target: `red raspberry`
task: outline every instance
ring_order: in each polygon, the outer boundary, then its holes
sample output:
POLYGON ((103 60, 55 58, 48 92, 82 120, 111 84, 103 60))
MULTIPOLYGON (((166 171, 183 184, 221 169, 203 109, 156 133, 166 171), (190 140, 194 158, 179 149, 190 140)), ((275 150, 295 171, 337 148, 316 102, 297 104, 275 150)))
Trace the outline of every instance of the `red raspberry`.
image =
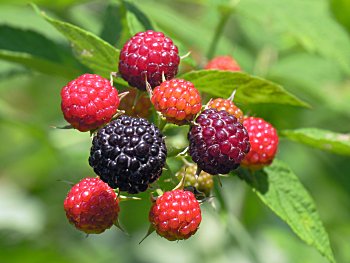
POLYGON ((71 188, 64 202, 64 209, 69 222, 74 225, 78 229, 89 234, 98 234, 103 232, 110 227, 117 221, 119 210, 119 202, 116 193, 108 185, 98 178, 85 178, 71 188))
POLYGON ((85 74, 72 81, 62 88, 61 93, 61 108, 65 119, 75 128, 83 132, 95 129, 109 122, 115 113, 119 105, 118 91, 110 84, 109 80, 105 79, 98 75, 92 74, 85 74))
POLYGON ((220 111, 213 109, 206 109, 197 117, 188 134, 189 146, 189 153, 195 163, 197 163, 198 167, 208 173, 213 175, 218 174, 226 174, 238 167, 242 160, 249 151, 250 147, 248 133, 241 123, 237 121, 236 117, 224 111, 220 111))
POLYGON ((243 124, 248 131, 251 147, 249 152, 243 160, 241 165, 253 169, 260 169, 265 166, 269 165, 273 160, 277 151, 279 139, 275 128, 271 124, 260 118, 254 117, 248 117, 244 119, 243 124))
POLYGON ((171 241, 178 240, 187 239, 194 234, 195 234, 201 222, 201 212, 199 204, 192 192, 181 190, 172 190, 164 193, 162 196, 158 197, 156 201, 151 208, 149 215, 149 220, 159 235, 171 241))
POLYGON ((162 32, 157 32, 150 30, 143 32, 139 32, 129 40, 126 43, 123 47, 120 53, 119 64, 119 72, 124 80, 128 82, 130 86, 136 87, 141 90, 146 90, 146 84, 145 82, 146 78, 151 87, 153 88, 159 85, 162 81, 162 75, 163 71, 166 79, 170 79, 174 78, 178 71, 178 67, 180 60, 178 53, 178 48, 174 45, 172 40, 164 35, 162 32))
POLYGON ((241 71, 241 69, 237 62, 231 57, 229 56, 218 56, 209 61, 205 67, 205 69, 214 69, 218 70, 235 71, 241 71))
POLYGON ((201 99, 200 95, 198 91, 191 82, 181 79, 172 79, 162 83, 154 89, 153 94, 151 100, 156 110, 162 113, 165 118, 170 122, 180 125, 182 125, 192 120, 195 115, 200 111, 201 107, 201 99))
POLYGON ((211 108, 215 108, 220 111, 220 110, 224 110, 228 112, 229 114, 233 115, 237 118, 240 123, 243 123, 243 113, 240 108, 239 108, 229 99, 218 98, 213 100, 207 105, 211 108))
POLYGON ((129 92, 120 102, 119 109, 125 111, 125 115, 136 117, 145 118, 147 119, 151 114, 151 103, 146 93, 143 93, 139 95, 137 94, 137 90, 133 88, 128 88, 130 89, 125 90, 129 92))

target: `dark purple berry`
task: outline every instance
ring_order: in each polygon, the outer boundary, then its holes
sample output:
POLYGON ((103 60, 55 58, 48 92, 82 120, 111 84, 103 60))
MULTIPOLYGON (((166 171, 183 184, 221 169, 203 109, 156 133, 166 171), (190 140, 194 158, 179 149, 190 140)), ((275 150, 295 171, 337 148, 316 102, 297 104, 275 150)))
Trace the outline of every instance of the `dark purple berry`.
POLYGON ((205 109, 197 118, 194 125, 192 125, 188 134, 189 146, 189 152, 194 162, 197 163, 198 167, 204 171, 211 174, 226 174, 238 167, 242 160, 249 151, 250 146, 248 133, 242 124, 236 118, 225 111, 219 111, 215 109, 205 109))
POLYGON ((93 139, 89 160, 90 165, 103 181, 107 183, 113 188, 118 188, 122 191, 126 191, 132 194, 145 191, 149 185, 160 177, 163 168, 165 164, 167 153, 164 137, 156 126, 150 123, 145 119, 123 115, 109 123, 104 127, 100 129, 93 139))

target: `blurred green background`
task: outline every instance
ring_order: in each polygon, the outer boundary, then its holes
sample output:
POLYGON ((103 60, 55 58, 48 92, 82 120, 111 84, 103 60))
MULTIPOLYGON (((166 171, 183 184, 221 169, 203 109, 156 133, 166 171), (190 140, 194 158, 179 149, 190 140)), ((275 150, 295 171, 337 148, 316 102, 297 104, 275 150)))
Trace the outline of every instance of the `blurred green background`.
MULTIPOLYGON (((63 209, 63 201, 70 186, 62 181, 76 182, 94 173, 87 163, 90 145, 89 135, 71 130, 55 130, 50 127, 66 125, 60 110, 60 90, 70 79, 67 74, 44 74, 0 58, 0 263, 25 262, 83 263, 116 262, 189 262, 286 263, 327 262, 318 252, 298 239, 289 227, 264 206, 245 184, 237 178, 223 178, 223 191, 230 213, 227 226, 223 224, 217 212, 207 204, 203 205, 203 221, 197 234, 187 241, 169 242, 153 234, 140 245, 138 243, 147 230, 150 203, 133 201, 121 204, 121 223, 131 235, 127 236, 114 227, 101 235, 85 236, 67 222, 63 209)), ((346 0, 263 0, 241 0, 228 20, 217 43, 215 55, 233 55, 246 72, 277 82, 311 105, 313 109, 302 109, 289 106, 266 105, 256 106, 239 105, 247 112, 264 118, 280 129, 315 127, 346 133, 350 130, 350 2, 346 0)), ((281 139, 278 157, 289 164, 313 197, 328 233, 338 262, 350 262, 350 158, 331 154, 281 139)), ((133 2, 156 23, 157 27, 180 43, 181 56, 191 49, 193 59, 181 69, 186 70, 191 66, 201 69, 208 59, 208 51, 221 16, 234 1, 195 0, 160 1, 140 0, 133 2)), ((33 11, 26 1, 0 1, 0 49, 36 53, 40 56, 56 58, 58 48, 63 63, 73 66, 78 74, 71 72, 71 78, 86 70, 74 57, 67 41, 49 24, 33 11), (44 36, 40 45, 32 46, 30 37, 15 40, 10 39, 23 30, 31 30, 34 39, 37 32, 44 36)), ((119 36, 121 25, 118 16, 121 4, 117 1, 100 1, 43 0, 33 1, 53 17, 75 24, 102 37, 113 45, 120 47, 119 36)))

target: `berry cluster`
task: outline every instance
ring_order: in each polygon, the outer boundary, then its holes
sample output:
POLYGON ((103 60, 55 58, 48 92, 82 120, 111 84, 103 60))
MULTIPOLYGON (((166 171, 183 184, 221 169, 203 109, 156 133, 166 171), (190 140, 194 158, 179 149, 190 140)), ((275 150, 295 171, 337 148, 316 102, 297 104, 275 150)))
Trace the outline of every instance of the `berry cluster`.
MULTIPOLYGON (((64 117, 71 127, 83 132, 90 131, 93 138, 88 162, 98 177, 86 177, 71 188, 64 202, 64 209, 68 219, 76 228, 89 234, 102 232, 114 225, 118 226, 119 201, 125 198, 121 193, 134 194, 147 191, 153 183, 159 180, 166 165, 168 151, 161 126, 157 127, 151 120, 158 118, 158 123, 172 123, 178 125, 189 125, 188 140, 188 152, 173 158, 184 159, 185 165, 175 174, 179 185, 161 194, 163 189, 150 190, 153 202, 150 207, 149 220, 152 228, 161 236, 171 241, 186 239, 196 233, 202 220, 199 196, 209 197, 214 184, 213 175, 227 174, 242 165, 251 169, 258 169, 271 163, 277 151, 278 139, 276 131, 270 124, 259 118, 251 117, 243 118, 243 112, 230 99, 218 98, 209 101, 208 105, 202 105, 201 94, 192 82, 175 78, 180 61, 177 48, 173 41, 162 33, 149 30, 137 34, 127 41, 120 53, 118 74, 133 87, 120 94, 110 81, 96 74, 85 74, 68 83, 61 91, 61 107, 64 117), (157 114, 151 115, 152 103, 157 114), (194 162, 189 164, 189 157, 194 162)), ((230 57, 218 57, 209 62, 205 69, 240 71, 240 66, 230 57)))

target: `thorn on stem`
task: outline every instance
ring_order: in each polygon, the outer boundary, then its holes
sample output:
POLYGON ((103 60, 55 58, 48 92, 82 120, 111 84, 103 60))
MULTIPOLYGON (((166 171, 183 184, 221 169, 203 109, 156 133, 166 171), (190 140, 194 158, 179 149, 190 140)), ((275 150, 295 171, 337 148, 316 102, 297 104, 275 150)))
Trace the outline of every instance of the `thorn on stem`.
POLYGON ((126 92, 119 93, 118 96, 120 100, 121 100, 130 93, 128 92, 130 91, 124 91, 126 92))
POLYGON ((65 183, 71 186, 74 186, 74 183, 70 181, 58 179, 57 181, 60 182, 65 183))
POLYGON ((58 126, 54 126, 53 125, 49 126, 50 128, 59 129, 74 129, 72 125, 58 126))
POLYGON ((237 90, 235 89, 232 93, 228 99, 228 100, 233 101, 237 90))
POLYGON ((186 54, 180 57, 180 60, 182 60, 190 56, 191 52, 192 51, 188 51, 186 54))
POLYGON ((221 187, 222 187, 222 183, 220 177, 221 176, 217 176, 218 182, 220 186, 221 187))
POLYGON ((118 73, 119 72, 111 72, 110 75, 110 83, 112 87, 114 83, 113 82, 113 77, 120 77, 118 73))

